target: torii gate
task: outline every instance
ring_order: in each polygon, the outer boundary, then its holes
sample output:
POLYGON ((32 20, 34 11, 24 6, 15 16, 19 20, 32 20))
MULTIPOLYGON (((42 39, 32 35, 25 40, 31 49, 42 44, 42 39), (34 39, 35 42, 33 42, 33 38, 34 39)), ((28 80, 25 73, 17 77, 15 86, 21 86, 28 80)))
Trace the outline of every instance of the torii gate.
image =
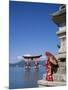
POLYGON ((35 67, 33 68, 37 69, 39 64, 39 62, 38 64, 40 57, 43 55, 37 55, 33 56, 29 55, 31 56, 24 55, 23 57, 26 62, 25 68, 30 68, 30 61, 32 60, 36 61, 34 63, 35 67))

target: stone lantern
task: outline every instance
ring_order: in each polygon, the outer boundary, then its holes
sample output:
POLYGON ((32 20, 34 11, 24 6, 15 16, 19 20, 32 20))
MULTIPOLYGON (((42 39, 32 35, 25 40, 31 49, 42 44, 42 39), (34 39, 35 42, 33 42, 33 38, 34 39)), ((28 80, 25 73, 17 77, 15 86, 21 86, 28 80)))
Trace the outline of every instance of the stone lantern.
POLYGON ((64 5, 60 5, 59 10, 56 12, 52 14, 52 19, 56 25, 57 25, 59 29, 56 33, 60 41, 60 49, 59 47, 57 58, 61 60, 64 60, 65 62, 66 58, 66 6, 64 5))
POLYGON ((57 74, 54 75, 54 77, 57 81, 58 78, 58 81, 64 81, 65 83, 66 79, 66 5, 62 4, 61 6, 60 4, 59 10, 53 13, 52 15, 52 19, 54 23, 58 26, 58 31, 56 33, 59 39, 60 43, 59 50, 58 49, 58 54, 56 55, 57 61, 58 59, 59 66, 57 74))

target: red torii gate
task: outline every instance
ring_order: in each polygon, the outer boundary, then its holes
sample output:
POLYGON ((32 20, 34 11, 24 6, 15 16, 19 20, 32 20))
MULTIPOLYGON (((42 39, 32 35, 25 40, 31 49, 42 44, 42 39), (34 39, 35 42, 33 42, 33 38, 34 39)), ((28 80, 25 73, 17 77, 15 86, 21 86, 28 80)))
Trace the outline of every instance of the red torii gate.
POLYGON ((23 57, 26 62, 25 68, 30 68, 30 61, 32 60, 36 61, 34 63, 35 67, 33 68, 37 69, 39 64, 38 61, 39 63, 39 58, 43 55, 35 55, 33 56, 29 55, 31 56, 24 55, 23 57))

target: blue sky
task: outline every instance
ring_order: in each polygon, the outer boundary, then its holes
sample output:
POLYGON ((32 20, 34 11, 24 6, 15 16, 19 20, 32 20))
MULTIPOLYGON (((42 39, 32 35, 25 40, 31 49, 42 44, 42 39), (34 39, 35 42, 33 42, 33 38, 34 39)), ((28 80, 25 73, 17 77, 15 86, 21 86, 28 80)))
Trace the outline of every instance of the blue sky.
POLYGON ((15 62, 20 61, 16 58, 19 56, 23 56, 25 54, 30 54, 34 55, 43 54, 43 56, 45 52, 48 51, 53 52, 51 53, 56 54, 58 51, 57 45, 59 42, 58 38, 56 34, 56 33, 58 30, 58 28, 56 24, 52 21, 52 17, 51 14, 56 11, 58 10, 59 6, 60 5, 55 4, 39 3, 32 3, 24 2, 10 1, 9 12, 10 19, 9 23, 10 27, 9 26, 10 30, 10 37, 9 35, 10 39, 9 38, 10 46, 10 62, 15 62))

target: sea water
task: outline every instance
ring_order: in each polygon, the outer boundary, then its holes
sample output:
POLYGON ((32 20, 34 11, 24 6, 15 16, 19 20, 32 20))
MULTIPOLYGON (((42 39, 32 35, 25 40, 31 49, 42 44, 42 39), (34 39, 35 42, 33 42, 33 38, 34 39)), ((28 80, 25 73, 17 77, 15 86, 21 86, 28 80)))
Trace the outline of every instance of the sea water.
POLYGON ((16 67, 10 66, 9 71, 9 88, 12 89, 26 88, 33 88, 38 87, 37 81, 42 79, 43 77, 44 72, 45 74, 45 66, 40 66, 39 69, 34 69, 34 67, 29 68, 31 69, 25 70, 25 68, 23 67, 16 67))

